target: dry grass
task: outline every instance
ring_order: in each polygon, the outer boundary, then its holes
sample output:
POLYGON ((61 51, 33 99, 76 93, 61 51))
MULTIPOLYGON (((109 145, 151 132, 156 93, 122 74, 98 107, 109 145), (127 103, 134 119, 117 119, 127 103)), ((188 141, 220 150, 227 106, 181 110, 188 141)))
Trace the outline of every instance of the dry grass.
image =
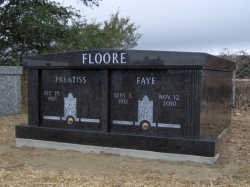
POLYGON ((16 115, 12 115, 4 116, 0 116, 0 141, 1 145, 3 143, 14 142, 15 140, 15 125, 20 124, 22 124, 27 123, 28 119, 27 115, 25 114, 20 114, 16 115))
MULTIPOLYGON (((122 159, 118 160, 126 164, 127 160, 133 164, 140 162, 145 169, 133 172, 125 167, 121 167, 113 172, 109 171, 99 174, 97 170, 87 170, 84 174, 80 172, 71 172, 71 170, 54 168, 52 166, 46 169, 42 169, 38 166, 32 166, 26 163, 30 162, 20 162, 21 158, 26 160, 33 159, 35 155, 39 153, 39 151, 34 152, 35 149, 22 150, 21 148, 12 148, 15 137, 14 126, 18 123, 23 123, 27 122, 27 114, 15 115, 0 117, 0 186, 49 186, 53 187, 72 186, 70 187, 79 186, 145 186, 192 186, 242 186, 250 186, 250 149, 249 126, 250 119, 246 113, 241 116, 235 115, 232 120, 232 124, 227 134, 222 139, 220 146, 221 160, 215 165, 210 166, 192 163, 165 162, 151 161, 140 159, 136 159, 130 158, 126 160, 122 159), (187 167, 192 171, 196 169, 207 174, 206 170, 218 171, 221 175, 217 177, 208 177, 208 179, 200 179, 202 178, 192 179, 188 178, 188 173, 183 177, 177 176, 180 171, 187 167), (166 175, 160 171, 160 165, 164 165, 164 167, 171 167, 170 169, 177 168, 176 173, 166 175), (10 151, 6 150, 1 151, 1 147, 5 147, 9 144, 10 151), (30 152, 30 156, 27 152, 26 157, 19 153, 23 151, 30 152), (147 164, 151 165, 154 164, 156 168, 151 170, 147 164)), ((108 157, 101 154, 98 158, 104 162, 108 157)), ((66 152, 59 152, 61 154, 66 152)))
POLYGON ((47 172, 35 169, 30 167, 18 166, 14 166, 7 169, 0 169, 0 186, 55 186, 53 187, 69 186, 73 187, 78 186, 97 186, 95 187, 104 186, 134 186, 139 186, 143 187, 148 186, 167 186, 171 187, 176 186, 184 187, 189 186, 195 186, 199 187, 204 186, 240 186, 242 187, 250 185, 248 180, 242 179, 237 179, 230 176, 223 176, 219 178, 206 181, 191 181, 187 179, 183 179, 175 177, 176 176, 163 177, 152 174, 146 174, 139 178, 136 176, 132 176, 128 174, 122 175, 122 173, 117 173, 117 175, 111 176, 107 175, 107 176, 98 177, 91 174, 84 176, 77 174, 72 175, 64 171, 62 172, 55 171, 47 172))

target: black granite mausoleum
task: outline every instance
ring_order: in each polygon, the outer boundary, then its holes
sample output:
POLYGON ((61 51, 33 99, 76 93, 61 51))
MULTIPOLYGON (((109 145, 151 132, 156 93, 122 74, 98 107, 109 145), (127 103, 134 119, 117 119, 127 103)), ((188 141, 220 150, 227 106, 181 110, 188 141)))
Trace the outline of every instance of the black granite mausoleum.
POLYGON ((231 116, 232 71, 235 70, 235 63, 218 57, 203 53, 151 51, 106 49, 71 52, 23 57, 23 66, 28 67, 29 83, 29 120, 28 124, 16 126, 17 146, 30 145, 38 146, 29 142, 43 142, 45 146, 48 142, 65 143, 69 145, 81 145, 100 148, 115 148, 110 150, 119 150, 128 151, 139 150, 147 154, 162 153, 166 160, 170 153, 179 154, 181 158, 186 155, 201 156, 201 158, 208 158, 213 163, 218 157, 217 145, 220 136, 230 124, 231 116))

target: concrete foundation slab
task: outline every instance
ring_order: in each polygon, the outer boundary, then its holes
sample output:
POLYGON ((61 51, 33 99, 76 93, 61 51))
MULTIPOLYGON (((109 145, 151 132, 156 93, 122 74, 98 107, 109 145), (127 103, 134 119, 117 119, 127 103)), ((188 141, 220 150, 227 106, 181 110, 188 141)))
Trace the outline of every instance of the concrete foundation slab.
POLYGON ((93 153, 98 154, 105 153, 118 155, 122 156, 126 156, 138 158, 149 159, 157 160, 176 161, 180 162, 189 161, 205 164, 213 164, 217 161, 219 157, 219 152, 216 156, 212 157, 208 157, 189 155, 180 154, 166 153, 162 153, 150 151, 137 150, 129 149, 114 148, 106 147, 95 146, 85 145, 66 143, 55 142, 29 139, 17 138, 16 139, 16 145, 17 147, 21 147, 25 146, 28 147, 40 148, 51 149, 62 150, 75 151, 79 151, 83 153, 93 153))

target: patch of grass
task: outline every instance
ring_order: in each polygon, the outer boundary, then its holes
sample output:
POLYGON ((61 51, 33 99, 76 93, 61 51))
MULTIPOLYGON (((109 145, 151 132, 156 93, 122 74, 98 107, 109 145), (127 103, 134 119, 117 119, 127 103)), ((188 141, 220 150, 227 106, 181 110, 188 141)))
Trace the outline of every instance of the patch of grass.
POLYGON ((168 187, 177 186, 182 187, 191 186, 195 187, 206 186, 238 186, 245 187, 249 186, 249 181, 243 179, 239 179, 233 178, 229 175, 225 176, 221 176, 220 178, 206 181, 191 181, 187 179, 182 179, 175 176, 161 177, 163 176, 155 176, 147 174, 139 177, 137 176, 128 176, 127 175, 125 179, 119 172, 115 175, 111 176, 111 175, 96 176, 92 174, 88 174, 84 176, 77 174, 70 174, 64 171, 45 171, 37 170, 31 167, 19 166, 21 167, 15 166, 16 168, 0 169, 0 182, 1 186, 49 186, 54 187, 69 186, 73 187, 80 186, 89 186, 87 187, 96 186, 96 187, 103 186, 132 187, 157 186, 168 187))

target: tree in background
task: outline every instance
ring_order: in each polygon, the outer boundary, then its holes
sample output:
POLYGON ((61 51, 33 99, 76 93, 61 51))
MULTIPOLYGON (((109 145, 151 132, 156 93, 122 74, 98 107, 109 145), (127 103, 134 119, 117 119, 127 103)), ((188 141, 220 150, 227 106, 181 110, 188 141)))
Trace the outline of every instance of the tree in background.
POLYGON ((102 1, 100 0, 79 0, 85 4, 83 5, 89 6, 87 7, 99 6, 99 1, 102 1))
MULTIPOLYGON (((15 0, 9 1, 0 1, 0 65, 19 65, 22 56, 49 53, 70 51, 105 47, 106 48, 115 48, 128 49, 136 46, 138 40, 142 35, 134 32, 139 28, 134 23, 130 23, 130 18, 119 18, 119 11, 115 14, 110 15, 110 20, 101 23, 97 23, 94 21, 88 24, 86 19, 80 15, 78 11, 71 7, 63 7, 58 3, 45 0, 15 0)), ((90 0, 80 0, 87 6, 99 6, 99 0, 88 1, 90 0)))
POLYGON ((238 52, 233 52, 226 48, 223 48, 220 52, 220 57, 230 60, 235 61, 236 63, 236 78, 241 78, 239 79, 246 78, 250 79, 250 55, 245 51, 247 50, 236 51, 238 52))
MULTIPOLYGON (((99 6, 99 1, 102 1, 100 0, 79 0, 85 4, 83 5, 89 6, 87 7, 99 6)), ((3 3, 8 3, 11 1, 9 0, 0 0, 0 5, 5 4, 3 3)), ((16 4, 21 1, 26 1, 24 0, 12 0, 11 4, 12 2, 12 4, 16 4)), ((48 2, 48 0, 44 0, 47 2, 48 2)))
POLYGON ((72 26, 70 27, 69 32, 70 37, 66 41, 62 42, 60 47, 59 47, 62 51, 77 50, 87 49, 106 48, 130 49, 137 46, 137 41, 141 38, 142 34, 135 32, 140 27, 133 24, 135 23, 130 23, 130 17, 124 18, 119 18, 119 11, 117 11, 116 14, 111 14, 110 19, 101 23, 97 23, 94 21, 91 23, 87 24, 87 20, 74 22, 72 26))
POLYGON ((106 21, 104 21, 104 25, 102 31, 102 41, 100 41, 100 46, 105 46, 103 47, 111 48, 115 47, 118 48, 129 49, 135 47, 137 44, 137 40, 143 35, 135 32, 139 27, 140 26, 135 26, 135 24, 133 23, 129 23, 130 19, 129 17, 125 18, 119 18, 119 11, 117 11, 116 14, 112 14, 110 17, 110 20, 106 21))
POLYGON ((14 65, 20 63, 21 56, 26 55, 33 55, 33 54, 50 52, 53 48, 53 43, 60 41, 61 38, 67 37, 68 31, 68 23, 70 19, 80 18, 80 16, 76 10, 70 7, 62 7, 59 3, 51 2, 44 0, 32 0, 28 1, 22 0, 6 1, 1 4, 0 11, 0 60, 1 64, 9 64, 14 65))

